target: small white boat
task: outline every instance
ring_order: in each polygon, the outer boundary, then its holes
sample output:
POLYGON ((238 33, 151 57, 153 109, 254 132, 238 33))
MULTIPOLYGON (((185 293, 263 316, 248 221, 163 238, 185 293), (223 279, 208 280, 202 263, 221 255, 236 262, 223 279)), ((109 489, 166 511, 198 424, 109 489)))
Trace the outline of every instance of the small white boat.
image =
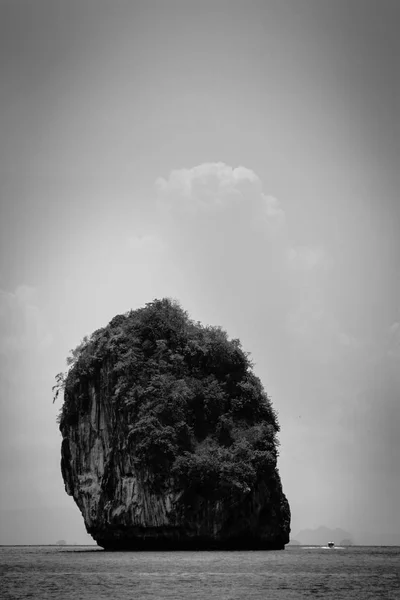
POLYGON ((327 546, 330 548, 334 548, 335 545, 334 542, 330 541, 331 542, 328 542, 327 546))

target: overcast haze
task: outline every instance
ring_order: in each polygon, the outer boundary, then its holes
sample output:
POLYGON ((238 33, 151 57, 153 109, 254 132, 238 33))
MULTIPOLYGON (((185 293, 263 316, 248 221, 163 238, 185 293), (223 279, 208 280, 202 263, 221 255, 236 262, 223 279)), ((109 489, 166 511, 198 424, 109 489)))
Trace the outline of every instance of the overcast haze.
POLYGON ((54 374, 66 369, 65 358, 81 339, 119 314, 166 295, 177 298, 195 321, 223 326, 231 337, 239 337, 278 412, 281 427, 279 469, 292 512, 292 533, 321 525, 344 528, 362 543, 364 532, 400 534, 400 352, 399 49, 400 3, 396 0, 132 1, 0 0, 0 404, 0 543, 53 543, 62 538, 81 544, 89 540, 80 513, 64 489, 59 467, 61 437, 56 422, 61 400, 52 405, 54 374))

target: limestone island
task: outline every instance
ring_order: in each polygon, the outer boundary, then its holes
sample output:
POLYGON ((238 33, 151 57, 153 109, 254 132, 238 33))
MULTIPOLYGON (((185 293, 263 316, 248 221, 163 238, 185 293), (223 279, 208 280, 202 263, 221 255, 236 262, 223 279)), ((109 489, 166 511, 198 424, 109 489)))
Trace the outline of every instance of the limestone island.
POLYGON ((59 418, 59 425, 62 436, 61 469, 67 493, 73 497, 83 516, 87 531, 100 546, 107 550, 174 550, 227 549, 267 550, 282 549, 290 540, 290 508, 283 491, 277 467, 277 416, 261 383, 254 373, 248 353, 243 351, 239 340, 230 338, 220 327, 205 326, 191 320, 178 303, 168 298, 147 303, 144 307, 116 317, 105 327, 96 331, 71 353, 68 373, 57 375, 56 396, 62 390, 64 399, 59 418))

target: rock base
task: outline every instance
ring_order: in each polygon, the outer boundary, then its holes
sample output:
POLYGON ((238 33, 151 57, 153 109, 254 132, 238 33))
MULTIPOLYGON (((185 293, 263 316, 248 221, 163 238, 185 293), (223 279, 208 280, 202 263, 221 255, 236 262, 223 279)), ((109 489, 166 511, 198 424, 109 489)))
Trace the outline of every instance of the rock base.
POLYGON ((217 540, 209 538, 168 538, 162 537, 158 538, 134 537, 115 540, 98 538, 96 540, 98 545, 108 551, 260 551, 283 550, 285 546, 283 539, 271 541, 253 538, 243 537, 232 538, 223 540, 217 540))

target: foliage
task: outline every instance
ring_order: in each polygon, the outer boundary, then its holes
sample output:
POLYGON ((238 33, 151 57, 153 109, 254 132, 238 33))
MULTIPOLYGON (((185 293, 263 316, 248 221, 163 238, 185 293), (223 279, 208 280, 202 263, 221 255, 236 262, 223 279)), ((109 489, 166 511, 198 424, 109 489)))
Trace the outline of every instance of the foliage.
POLYGON ((116 317, 105 327, 84 340, 71 354, 69 372, 57 375, 57 395, 64 388, 64 402, 60 417, 61 430, 78 421, 79 415, 89 409, 88 385, 106 386, 116 414, 125 420, 122 429, 127 432, 124 443, 138 465, 145 465, 161 487, 170 477, 187 491, 215 496, 249 491, 259 478, 273 476, 276 464, 278 423, 276 414, 260 381, 254 374, 248 354, 243 351, 239 339, 229 340, 227 334, 219 327, 203 326, 192 321, 178 303, 167 298, 148 303, 145 307, 116 317))

